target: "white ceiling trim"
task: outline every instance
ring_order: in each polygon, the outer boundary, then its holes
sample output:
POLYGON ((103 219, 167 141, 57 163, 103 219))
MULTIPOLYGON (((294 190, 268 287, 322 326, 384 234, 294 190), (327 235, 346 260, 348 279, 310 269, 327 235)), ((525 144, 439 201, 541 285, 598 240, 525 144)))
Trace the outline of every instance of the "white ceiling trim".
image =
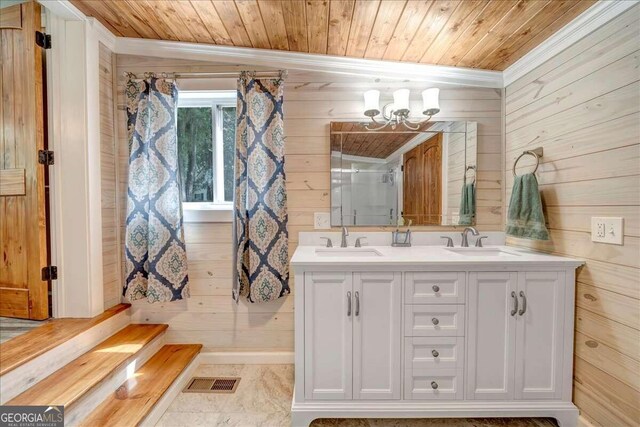
POLYGON ((80 21, 88 19, 84 13, 82 12, 67 0, 39 0, 39 3, 55 15, 65 20, 73 20, 80 21))
POLYGON ((435 84, 495 88, 503 88, 502 72, 454 67, 352 58, 325 55, 273 50, 212 45, 182 42, 117 37, 116 42, 116 53, 121 54, 141 55, 177 59, 184 59, 236 64, 248 64, 278 68, 351 75, 364 77, 385 78, 427 82, 435 84))
POLYGON ((635 1, 601 0, 588 9, 557 32, 544 42, 533 49, 503 72, 504 82, 505 87, 522 77, 537 67, 558 54, 589 34, 637 4, 635 1))

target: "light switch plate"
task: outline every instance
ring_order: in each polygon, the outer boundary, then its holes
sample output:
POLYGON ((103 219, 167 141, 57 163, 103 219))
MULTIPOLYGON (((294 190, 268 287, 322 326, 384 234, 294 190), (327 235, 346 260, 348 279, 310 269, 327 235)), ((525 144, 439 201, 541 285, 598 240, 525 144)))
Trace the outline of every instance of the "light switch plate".
POLYGON ((329 229, 331 228, 330 223, 330 213, 326 212, 315 212, 314 215, 314 228, 317 229, 329 229))
POLYGON ((591 217, 591 240, 595 242, 606 243, 610 244, 623 245, 623 217, 591 217))

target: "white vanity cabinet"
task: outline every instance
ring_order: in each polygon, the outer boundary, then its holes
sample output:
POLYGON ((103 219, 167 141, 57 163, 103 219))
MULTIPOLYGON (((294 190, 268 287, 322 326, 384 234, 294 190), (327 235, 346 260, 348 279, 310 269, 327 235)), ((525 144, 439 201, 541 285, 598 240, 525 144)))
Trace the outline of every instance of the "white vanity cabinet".
POLYGON ((562 364, 563 360, 565 272, 472 272, 469 276, 467 379, 466 398, 479 400, 548 399, 560 398, 563 378, 562 364))
POLYGON ((401 395, 401 273, 385 273, 316 272, 305 274, 304 323, 304 342, 306 351, 304 357, 305 398, 313 400, 359 400, 400 399, 401 395))
MULTIPOLYGON (((314 418, 395 418, 552 417, 557 419, 561 427, 576 427, 578 411, 572 402, 572 382, 575 270, 580 261, 543 255, 513 254, 513 262, 487 260, 449 264, 444 256, 432 249, 422 262, 407 260, 380 262, 358 260, 352 265, 344 261, 316 261, 310 256, 301 262, 292 261, 297 282, 295 312, 296 381, 292 410, 293 426, 307 426, 314 418)), ((395 253, 391 249, 375 247, 383 255, 395 253)))

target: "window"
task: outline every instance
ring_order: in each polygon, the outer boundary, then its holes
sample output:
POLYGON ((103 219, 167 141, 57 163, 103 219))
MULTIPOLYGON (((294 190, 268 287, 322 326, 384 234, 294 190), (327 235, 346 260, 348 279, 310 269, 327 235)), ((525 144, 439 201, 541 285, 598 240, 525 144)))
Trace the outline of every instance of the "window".
POLYGON ((178 103, 177 134, 179 168, 183 203, 199 203, 199 205, 226 205, 230 208, 233 200, 234 184, 234 160, 236 117, 236 91, 221 91, 219 92, 180 92, 178 103))

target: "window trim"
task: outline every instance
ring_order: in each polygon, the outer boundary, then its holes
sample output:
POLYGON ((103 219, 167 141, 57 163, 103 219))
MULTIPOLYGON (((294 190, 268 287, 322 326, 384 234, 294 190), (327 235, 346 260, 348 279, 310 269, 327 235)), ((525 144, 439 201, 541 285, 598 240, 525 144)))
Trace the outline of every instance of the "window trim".
POLYGON ((211 108, 212 116, 212 122, 213 162, 212 167, 215 172, 213 178, 213 202, 183 202, 184 222, 227 222, 232 221, 233 202, 224 200, 224 147, 222 141, 223 135, 222 122, 223 124, 222 109, 226 107, 237 107, 237 91, 180 91, 178 98, 178 108, 211 108))

